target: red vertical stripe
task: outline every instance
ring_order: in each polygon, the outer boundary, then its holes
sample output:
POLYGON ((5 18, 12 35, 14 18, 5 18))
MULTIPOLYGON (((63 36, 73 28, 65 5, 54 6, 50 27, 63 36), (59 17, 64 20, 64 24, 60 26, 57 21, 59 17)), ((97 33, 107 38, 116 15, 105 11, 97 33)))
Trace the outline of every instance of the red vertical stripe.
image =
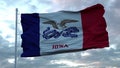
POLYGON ((98 5, 95 5, 86 9, 82 10, 81 13, 82 22, 83 30, 83 49, 99 48, 108 47, 109 46, 108 35, 107 31, 106 30, 106 22, 103 16, 103 15, 105 11, 104 12, 104 7, 100 4, 96 4, 98 5))

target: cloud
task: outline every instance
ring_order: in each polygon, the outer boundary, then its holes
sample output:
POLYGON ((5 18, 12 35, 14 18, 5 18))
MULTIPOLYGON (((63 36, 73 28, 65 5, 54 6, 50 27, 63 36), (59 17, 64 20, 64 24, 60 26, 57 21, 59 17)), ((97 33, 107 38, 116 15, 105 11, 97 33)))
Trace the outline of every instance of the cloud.
POLYGON ((12 68, 13 64, 11 64, 6 60, 9 58, 14 58, 13 55, 14 57, 14 52, 13 47, 9 47, 9 45, 12 43, 8 43, 10 42, 4 39, 4 38, 0 36, 0 55, 1 53, 0 60, 1 60, 0 64, 1 68, 8 68, 11 67, 12 68), (7 67, 7 66, 8 66, 9 67, 7 67))
POLYGON ((105 7, 106 8, 110 8, 108 7, 112 6, 115 1, 116 0, 105 1, 107 0, 96 0, 98 1, 94 0, 89 1, 87 0, 68 0, 70 1, 62 0, 64 1, 58 0, 54 0, 52 1, 54 5, 52 6, 50 10, 53 11, 65 10, 69 10, 76 11, 81 10, 85 8, 96 4, 99 3, 103 4, 105 7))

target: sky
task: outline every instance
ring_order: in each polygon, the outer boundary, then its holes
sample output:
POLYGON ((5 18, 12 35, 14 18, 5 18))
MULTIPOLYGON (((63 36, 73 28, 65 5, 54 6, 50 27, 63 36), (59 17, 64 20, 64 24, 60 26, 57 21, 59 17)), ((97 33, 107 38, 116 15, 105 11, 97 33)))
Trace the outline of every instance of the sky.
POLYGON ((14 43, 15 39, 15 9, 18 8, 18 31, 17 38, 18 36, 17 55, 17 68, 120 68, 120 27, 120 4, 120 0, 0 0, 0 68, 14 68, 14 61, 15 47, 14 43), (21 40, 20 35, 22 32, 20 22, 20 14, 23 13, 46 13, 59 11, 64 10, 76 11, 81 10, 87 7, 97 4, 98 3, 102 4, 105 8, 105 12, 104 16, 106 20, 107 24, 107 30, 109 34, 110 47, 99 49, 93 49, 85 51, 72 53, 68 53, 60 54, 45 56, 36 57, 26 58, 21 58, 20 56, 22 52, 21 44, 21 40))

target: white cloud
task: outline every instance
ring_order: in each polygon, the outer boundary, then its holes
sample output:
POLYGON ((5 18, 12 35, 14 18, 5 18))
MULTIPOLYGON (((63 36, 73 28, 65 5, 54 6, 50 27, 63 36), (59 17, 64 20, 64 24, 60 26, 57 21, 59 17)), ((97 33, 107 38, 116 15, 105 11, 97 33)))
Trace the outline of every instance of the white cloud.
POLYGON ((15 58, 10 58, 8 59, 7 59, 9 63, 13 64, 15 60, 13 59, 15 58))
POLYGON ((81 52, 81 56, 86 57, 86 56, 90 56, 91 54, 87 52, 81 52))
POLYGON ((63 60, 52 60, 51 63, 54 64, 64 64, 68 67, 75 67, 82 66, 86 66, 88 64, 79 63, 68 60, 61 59, 63 60))

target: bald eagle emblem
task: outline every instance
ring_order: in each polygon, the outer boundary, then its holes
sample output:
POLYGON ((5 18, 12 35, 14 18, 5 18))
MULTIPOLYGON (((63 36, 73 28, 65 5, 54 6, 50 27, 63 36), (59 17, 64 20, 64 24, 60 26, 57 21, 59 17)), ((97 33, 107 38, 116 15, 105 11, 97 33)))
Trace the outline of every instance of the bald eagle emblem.
POLYGON ((58 29, 59 29, 58 25, 63 28, 64 28, 68 27, 65 25, 68 23, 74 23, 78 22, 78 20, 66 19, 62 20, 59 25, 58 23, 57 25, 56 21, 52 20, 49 20, 45 22, 42 23, 44 24, 48 24, 52 25, 53 28, 58 29))
POLYGON ((51 27, 47 27, 43 32, 42 38, 43 37, 45 39, 58 38, 61 36, 65 37, 69 37, 74 38, 78 37, 77 32, 78 34, 79 30, 77 27, 73 26, 67 27, 67 24, 70 23, 75 23, 79 21, 77 20, 69 19, 65 19, 63 20, 59 23, 56 22, 56 21, 48 19, 49 18, 41 17, 42 18, 48 20, 44 22, 41 23, 46 24, 47 24, 51 25, 54 29, 49 28, 51 27), (64 28, 62 30, 59 28, 64 28), (59 29, 61 30, 58 30, 59 29))

